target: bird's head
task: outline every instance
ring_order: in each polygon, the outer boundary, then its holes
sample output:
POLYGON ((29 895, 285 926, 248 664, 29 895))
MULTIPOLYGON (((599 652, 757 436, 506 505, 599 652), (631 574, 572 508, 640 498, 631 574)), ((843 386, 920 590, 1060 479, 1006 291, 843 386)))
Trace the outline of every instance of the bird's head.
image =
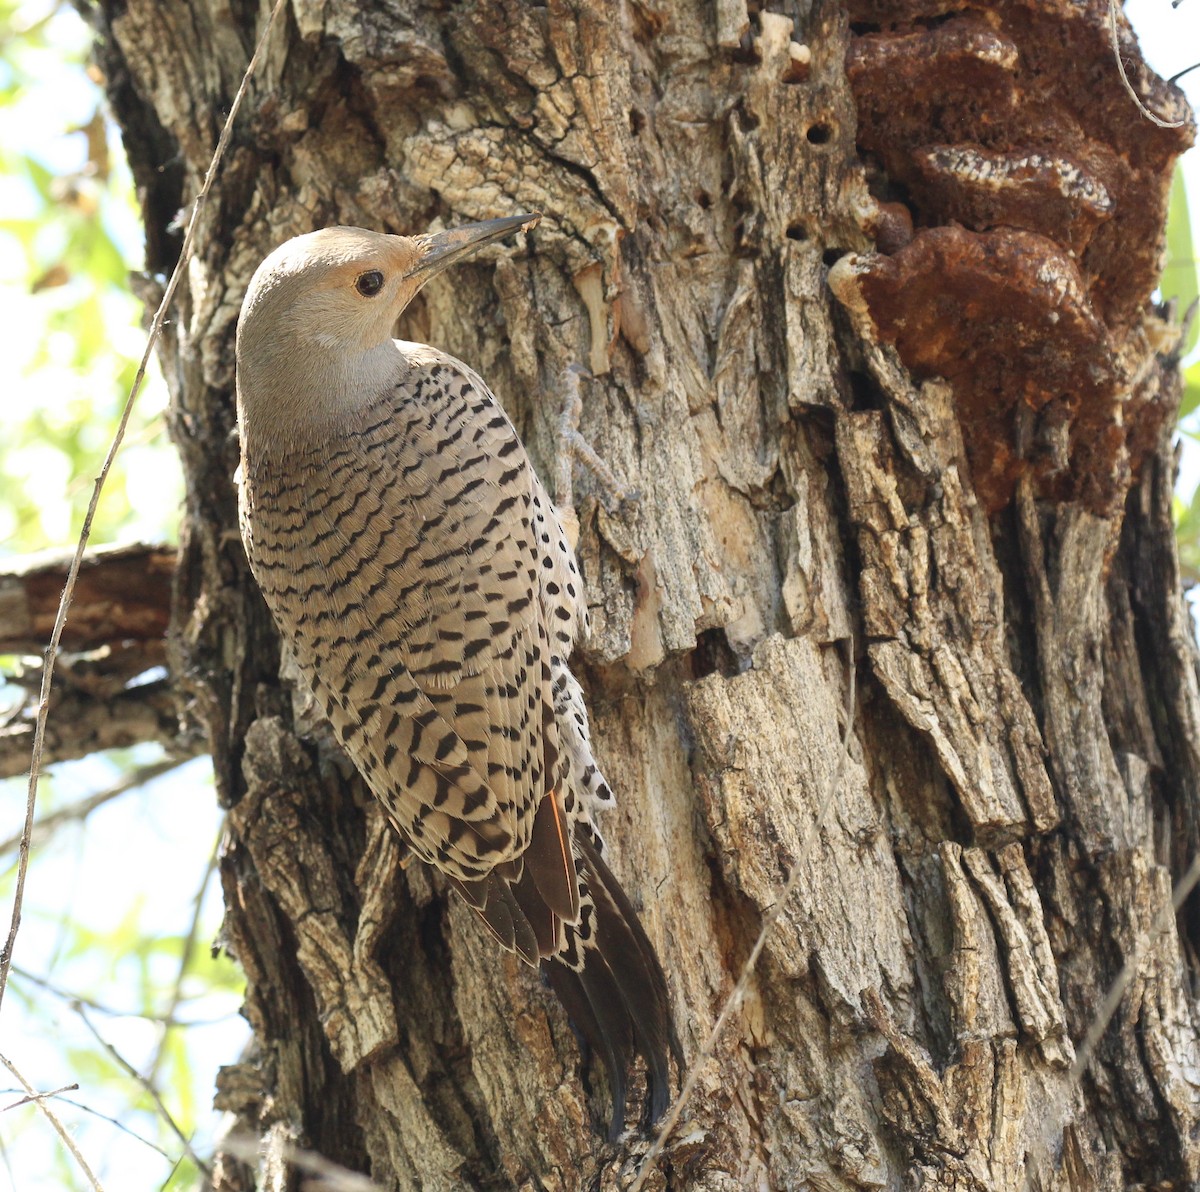
POLYGON ((484 246, 536 223, 540 216, 527 214, 482 222, 440 232, 407 237, 351 227, 331 227, 295 237, 274 250, 256 270, 244 299, 239 334, 253 338, 261 327, 277 338, 304 337, 330 350, 365 350, 387 341, 400 314, 425 283, 448 266, 484 246))
POLYGON ((299 414, 321 412, 302 395, 305 387, 319 387, 320 401, 345 408, 357 395, 351 391, 371 385, 378 352, 389 346, 395 321, 425 283, 448 266, 484 246, 537 223, 540 215, 524 214, 411 237, 380 233, 352 227, 333 227, 294 237, 273 251, 255 271, 243 303, 237 333, 238 386, 243 412, 258 406, 273 414, 288 406, 299 414))

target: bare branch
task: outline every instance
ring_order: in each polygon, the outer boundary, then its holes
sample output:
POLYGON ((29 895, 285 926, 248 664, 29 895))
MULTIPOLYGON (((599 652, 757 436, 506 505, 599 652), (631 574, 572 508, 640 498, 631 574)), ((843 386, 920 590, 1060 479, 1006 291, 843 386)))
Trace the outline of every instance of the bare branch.
MULTIPOLYGON (((202 751, 199 739, 180 739, 173 686, 165 680, 133 687, 114 696, 99 698, 80 691, 56 690, 50 695, 49 708, 54 720, 43 734, 39 766, 85 757, 107 749, 124 748, 146 742, 159 742, 185 759, 202 751)), ((26 771, 26 759, 37 729, 37 719, 19 711, 0 723, 0 778, 16 777, 26 771)))
POLYGON ((1185 116, 1173 121, 1164 120, 1149 109, 1133 87, 1129 79, 1121 52, 1118 25, 1118 0, 1108 0, 1110 38, 1113 54, 1123 87, 1145 118, 1158 127, 1166 129, 1180 128, 1185 124, 1185 116))
POLYGON ((193 914, 183 944, 179 967, 163 1021, 163 1029, 146 1077, 149 1083, 154 1084, 164 1055, 171 1027, 182 998, 182 989, 196 945, 205 895, 216 869, 221 837, 224 833, 223 825, 212 850, 199 887, 193 901, 193 914))
MULTIPOLYGON (((32 839, 41 842, 66 822, 82 822, 94 811, 124 794, 178 768, 187 759, 175 757, 141 767, 114 785, 83 799, 44 815, 35 822, 32 839)), ((21 837, 18 833, 0 842, 0 854, 6 853, 19 846, 21 837)), ((2 755, 0 755, 0 774, 2 774, 2 755)))
MULTIPOLYGON (((1168 931, 1184 902, 1200 880, 1200 853, 1196 853, 1185 873, 1175 885, 1170 902, 1162 907, 1145 935, 1139 934, 1132 951, 1108 990, 1076 1052, 1076 1058, 1064 1084, 1050 1105, 1037 1140, 1038 1150, 1050 1153, 1063 1127, 1067 1107, 1092 1059, 1098 1046, 1138 969, 1152 939, 1168 931)), ((1026 1186, 1030 1187, 1035 1164, 1027 1166, 1026 1186)))
MULTIPOLYGON (((278 1148, 282 1158, 291 1165, 301 1171, 317 1177, 316 1181, 306 1181, 304 1187, 319 1192, 382 1192, 381 1187, 367 1177, 336 1164, 317 1153, 301 1149, 290 1143, 283 1143, 278 1148)), ((222 1141, 222 1150, 248 1164, 261 1158, 261 1143, 256 1139, 243 1136, 230 1136, 222 1141)))
MULTIPOLYGON (((76 653, 121 643, 156 644, 162 654, 170 613, 171 588, 176 562, 176 549, 167 545, 139 544, 91 548, 82 559, 73 600, 71 622, 63 629, 61 649, 76 653)), ((0 654, 41 654, 52 631, 57 607, 70 566, 71 554, 56 551, 5 559, 0 570, 0 654)))
POLYGON ((0 1062, 14 1077, 51 1123, 64 1145, 73 1157, 95 1192, 103 1192, 103 1186, 84 1158, 77 1145, 61 1121, 47 1103, 46 1095, 38 1094, 21 1073, 6 1056, 0 1053, 0 1062))
POLYGON ((212 1171, 210 1165, 200 1158, 192 1146, 190 1138, 177 1123, 153 1085, 102 1036, 89 1018, 82 1003, 75 1002, 72 1007, 93 1036, 115 1062, 133 1079, 137 1082, 150 1097, 162 1119, 179 1139, 187 1155, 212 1182, 212 1171))
MULTIPOLYGON (((1137 945, 1109 989, 1077 1053, 1076 1061, 1070 1072, 1069 1082, 1073 1085, 1081 1078, 1127 989, 1146 950, 1146 946, 1140 938, 1137 945)), ((1167 931, 1185 900, 1200 879, 1200 852, 1194 856, 1188 869, 1175 886, 1169 906, 1164 906, 1151 925, 1147 938, 1167 931)))
POLYGON ((12 968, 12 974, 73 1005, 77 1003, 105 1016, 117 1018, 138 1018, 145 1021, 185 1029, 198 1026, 209 1025, 227 1020, 231 1015, 227 1014, 212 1018, 182 1020, 172 1016, 152 1014, 139 1011, 118 1009, 89 997, 63 988, 45 978, 32 973, 14 964, 12 968))
POLYGON ((57 1097, 66 1092, 79 1090, 78 1082, 74 1082, 51 1091, 43 1093, 29 1093, 15 1101, 0 1108, 0 1113, 7 1112, 12 1109, 44 1099, 57 1097))
POLYGON ((14 1171, 7 1148, 4 1144, 2 1139, 0 1139, 0 1158, 3 1162, 5 1171, 9 1179, 10 1185, 14 1188, 17 1186, 14 1171))
MULTIPOLYGON (((179 1160, 152 1141, 125 1125, 117 1119, 73 1098, 61 1097, 62 1102, 105 1122, 156 1152, 164 1158, 173 1162, 178 1165, 179 1160)), ((79 1086, 75 1085, 68 1088, 76 1088, 79 1086)))
POLYGON ((147 344, 111 444, 96 481, 68 573, 46 653, 31 755, 25 821, 19 852, 18 869, 10 927, 0 958, 0 1003, 6 988, 16 936, 19 930, 29 859, 29 843, 35 818, 37 787, 42 762, 55 661, 103 486, 121 444, 134 403, 142 385, 150 357, 161 334, 166 315, 191 258, 200 217, 227 146, 238 113, 266 41, 287 0, 276 0, 231 104, 210 164, 195 199, 179 257, 151 323, 147 344))

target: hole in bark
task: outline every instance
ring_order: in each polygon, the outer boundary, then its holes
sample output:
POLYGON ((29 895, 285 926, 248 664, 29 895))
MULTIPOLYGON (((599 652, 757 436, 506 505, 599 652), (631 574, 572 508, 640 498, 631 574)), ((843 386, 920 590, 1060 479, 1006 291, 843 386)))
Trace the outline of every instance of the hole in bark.
POLYGON ((796 241, 802 242, 808 239, 808 232, 806 227, 802 224, 797 223, 788 226, 786 233, 787 238, 796 241))
POLYGON ((744 131, 750 131, 756 129, 760 123, 759 117, 747 107, 744 103, 740 103, 737 110, 741 120, 742 127, 744 131))
POLYGON ((822 254, 822 260, 825 265, 830 267, 843 256, 847 254, 850 250, 844 248, 832 247, 826 249, 822 254))
POLYGON ((735 63, 749 65, 757 65, 761 63, 761 57, 756 46, 753 31, 749 27, 742 36, 739 46, 732 51, 731 57, 735 63))
POLYGON ((877 386, 869 375, 861 371, 851 370, 847 374, 850 385, 853 403, 851 408, 856 411, 882 409, 884 406, 877 386))
POLYGON ((635 136, 639 135, 645 126, 645 117, 638 109, 634 108, 629 111, 629 124, 631 132, 635 136))
POLYGON ((711 199, 708 193, 701 189, 695 193, 695 200, 701 209, 708 210, 711 206, 711 199))
POLYGON ((698 679, 714 673, 719 673, 726 677, 731 677, 739 673, 737 659, 730 647, 723 629, 713 628, 703 631, 698 635, 695 647, 690 657, 693 677, 698 679))
POLYGON ((833 133, 830 125, 822 123, 818 123, 810 127, 807 131, 806 136, 808 141, 814 145, 822 145, 827 143, 831 140, 833 133))

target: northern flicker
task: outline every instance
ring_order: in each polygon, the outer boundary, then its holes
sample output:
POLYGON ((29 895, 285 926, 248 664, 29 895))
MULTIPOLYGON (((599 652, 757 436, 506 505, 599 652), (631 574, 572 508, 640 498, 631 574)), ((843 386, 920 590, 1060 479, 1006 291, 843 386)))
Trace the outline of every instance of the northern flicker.
POLYGON ((650 1120, 662 1114, 668 1094, 668 1051, 677 1050, 662 967, 628 899, 606 865, 593 814, 614 799, 591 751, 586 708, 567 661, 588 617, 581 580, 561 523, 511 423, 484 381, 464 363, 427 345, 391 339, 396 319, 426 281, 456 260, 538 220, 522 215, 411 238, 340 226, 296 237, 270 253, 252 277, 237 331, 237 394, 241 449, 240 520, 247 556, 276 623, 340 742, 414 854, 444 874, 503 945, 544 970, 571 1017, 605 1063, 613 1099, 610 1134, 624 1128, 627 1068, 636 1050, 648 1066, 650 1120))

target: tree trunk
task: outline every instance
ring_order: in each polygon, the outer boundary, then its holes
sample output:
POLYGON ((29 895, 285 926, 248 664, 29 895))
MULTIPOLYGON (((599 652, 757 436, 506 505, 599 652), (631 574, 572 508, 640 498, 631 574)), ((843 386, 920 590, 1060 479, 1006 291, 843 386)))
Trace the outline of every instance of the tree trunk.
MULTIPOLYGON (((639 497, 613 510, 588 474, 575 476, 593 636, 576 659, 593 711, 595 745, 619 801, 604 827, 615 869, 664 960, 687 1063, 696 1057, 793 862, 807 856, 798 889, 766 945, 746 1001, 710 1059, 651 1188, 1189 1188, 1200 1182, 1196 909, 1172 916, 1171 889, 1200 845, 1200 684, 1170 523, 1178 332, 1151 303, 1172 163, 1191 135, 1147 122, 1121 87, 1102 0, 955 5, 914 1, 751 5, 742 0, 292 2, 251 85, 162 355, 189 492, 174 598, 172 669, 209 736, 230 828, 221 866, 228 911, 223 941, 246 970, 252 1050, 223 1071, 216 1103, 263 1143, 256 1169, 219 1155, 217 1189, 297 1187, 289 1146, 316 1152, 391 1189, 623 1188, 647 1145, 637 1133, 611 1148, 594 1127, 605 1108, 563 1013, 536 973, 497 949, 466 906, 420 864, 400 870, 401 847, 291 681, 237 538, 233 331, 244 288, 257 262, 285 237, 336 222, 403 232, 538 209, 546 218, 519 249, 499 248, 428 286, 400 330, 461 357, 490 381, 550 481, 565 366, 589 366, 582 430, 639 497), (1075 1050, 1123 963, 1134 977, 1086 1075, 1071 1078, 1075 1050), (842 745, 850 664, 858 677, 848 760, 830 797, 842 745), (804 852, 824 796, 835 801, 814 849, 804 852)), ((103 0, 100 58, 142 195, 151 272, 168 271, 179 248, 172 221, 195 192, 269 6, 265 0, 103 0)), ((1187 116, 1177 93, 1148 74, 1125 28, 1121 46, 1134 87, 1163 118, 1187 116)))

